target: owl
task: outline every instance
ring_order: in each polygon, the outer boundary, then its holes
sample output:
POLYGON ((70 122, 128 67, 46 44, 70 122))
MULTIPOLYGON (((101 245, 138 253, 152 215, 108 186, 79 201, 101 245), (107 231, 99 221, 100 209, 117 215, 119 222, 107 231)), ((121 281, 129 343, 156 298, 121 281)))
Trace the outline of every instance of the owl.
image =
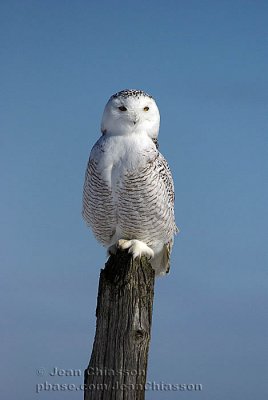
POLYGON ((178 230, 176 226, 174 214, 174 186, 172 176, 167 162, 158 149, 158 135, 160 123, 160 116, 158 108, 153 98, 142 90, 126 89, 112 95, 104 109, 101 125, 102 135, 92 148, 86 170, 83 194, 83 206, 82 215, 86 222, 91 228, 97 240, 108 249, 108 254, 115 254, 118 249, 127 250, 134 259, 139 258, 144 255, 149 259, 157 275, 164 275, 169 271, 171 251, 175 234, 178 230))

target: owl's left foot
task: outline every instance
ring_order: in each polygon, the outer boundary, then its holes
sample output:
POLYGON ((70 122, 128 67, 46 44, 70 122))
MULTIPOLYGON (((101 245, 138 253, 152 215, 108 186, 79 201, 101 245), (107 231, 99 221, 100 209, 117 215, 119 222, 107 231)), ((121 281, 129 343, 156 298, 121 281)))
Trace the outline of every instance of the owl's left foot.
POLYGON ((131 240, 120 239, 117 243, 117 248, 120 249, 124 250, 128 249, 128 253, 132 254, 133 259, 140 258, 144 255, 145 256, 149 259, 154 258, 154 251, 143 242, 135 239, 131 240))

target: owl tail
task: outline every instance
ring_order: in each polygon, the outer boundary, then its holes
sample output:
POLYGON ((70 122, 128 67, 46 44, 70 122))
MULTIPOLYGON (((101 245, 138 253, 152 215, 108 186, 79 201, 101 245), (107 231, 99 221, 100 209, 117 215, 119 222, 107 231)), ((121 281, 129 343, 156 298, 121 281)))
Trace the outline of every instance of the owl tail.
POLYGON ((151 264, 154 270, 156 275, 161 275, 161 276, 165 275, 169 272, 170 268, 170 257, 172 245, 173 244, 171 241, 170 243, 164 244, 164 245, 161 251, 155 255, 153 259, 151 260, 151 264))

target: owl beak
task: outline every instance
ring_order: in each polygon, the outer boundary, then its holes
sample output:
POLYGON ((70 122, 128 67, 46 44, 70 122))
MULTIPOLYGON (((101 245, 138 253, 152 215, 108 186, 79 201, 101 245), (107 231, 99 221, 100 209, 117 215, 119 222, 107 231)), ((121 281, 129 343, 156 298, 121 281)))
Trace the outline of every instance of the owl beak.
POLYGON ((135 126, 136 124, 137 123, 139 119, 137 114, 134 114, 133 123, 135 126))

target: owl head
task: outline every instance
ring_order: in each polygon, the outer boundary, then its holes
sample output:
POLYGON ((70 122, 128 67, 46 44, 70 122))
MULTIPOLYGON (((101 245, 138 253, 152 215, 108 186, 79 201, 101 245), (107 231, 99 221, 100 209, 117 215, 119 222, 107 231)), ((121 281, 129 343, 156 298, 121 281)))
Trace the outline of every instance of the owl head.
POLYGON ((156 140, 158 135, 160 122, 160 116, 158 108, 153 98, 146 93, 140 90, 134 90, 126 89, 114 94, 109 100, 105 107, 101 124, 101 130, 104 135, 115 135, 142 134, 147 135, 151 138, 156 140))

